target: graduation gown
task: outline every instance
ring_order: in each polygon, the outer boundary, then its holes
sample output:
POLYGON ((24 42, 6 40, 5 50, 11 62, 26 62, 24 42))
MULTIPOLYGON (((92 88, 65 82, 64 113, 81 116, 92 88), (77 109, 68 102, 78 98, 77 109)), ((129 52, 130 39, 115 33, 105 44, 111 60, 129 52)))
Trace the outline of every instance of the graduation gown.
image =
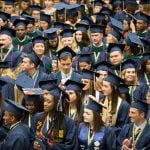
POLYGON ((80 123, 78 130, 78 149, 81 150, 95 150, 93 149, 100 150, 116 150, 115 145, 116 140, 114 132, 109 128, 107 128, 103 126, 99 131, 95 133, 92 140, 90 144, 88 146, 88 137, 89 127, 84 124, 85 123, 80 123))
MULTIPOLYGON (((51 75, 52 80, 53 79, 57 79, 57 84, 59 85, 61 83, 62 77, 60 70, 59 72, 53 73, 51 75)), ((72 72, 70 80, 75 80, 73 81, 80 82, 81 80, 81 75, 80 74, 73 71, 72 72)))
MULTIPOLYGON (((47 149, 58 150, 69 150, 74 149, 75 145, 76 145, 75 140, 76 127, 74 122, 73 121, 73 120, 66 116, 65 116, 63 120, 61 120, 61 124, 60 126, 59 133, 55 133, 55 135, 53 135, 54 130, 52 127, 52 131, 48 138, 50 138, 49 139, 53 137, 53 141, 50 141, 53 143, 53 147, 51 148, 48 147, 48 145, 47 145, 47 149)), ((43 137, 42 136, 41 138, 39 133, 43 132, 41 133, 45 136, 47 133, 47 127, 46 129, 47 122, 45 122, 47 115, 45 112, 41 112, 36 114, 33 119, 34 124, 32 129, 37 137, 41 139, 43 139, 43 137)))
MULTIPOLYGON (((150 134, 149 129, 150 131, 150 125, 147 123, 138 140, 137 141, 135 147, 136 145, 136 150, 143 150, 141 149, 145 150, 149 150, 150 148, 150 134)), ((123 140, 127 138, 128 140, 131 136, 132 138, 133 128, 133 123, 129 123, 131 124, 127 124, 124 126, 123 127, 117 139, 117 150, 121 150, 122 144, 122 142, 125 141, 123 140)))
POLYGON ((19 122, 16 124, 15 125, 12 129, 11 128, 7 135, 5 139, 1 144, 0 142, 0 149, 3 150, 29 150, 31 146, 30 143, 30 141, 31 137, 29 128, 24 124, 20 122, 19 122))

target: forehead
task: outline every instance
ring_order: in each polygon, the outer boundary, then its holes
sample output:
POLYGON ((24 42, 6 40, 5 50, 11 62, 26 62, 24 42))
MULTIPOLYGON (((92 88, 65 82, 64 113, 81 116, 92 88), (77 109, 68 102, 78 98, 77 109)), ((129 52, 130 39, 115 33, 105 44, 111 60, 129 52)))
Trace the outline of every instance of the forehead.
POLYGON ((9 36, 5 34, 1 34, 0 37, 0 39, 10 39, 10 37, 9 36))
POLYGON ((30 59, 28 57, 24 57, 23 60, 23 61, 28 62, 30 62, 30 59))
POLYGON ((84 112, 91 114, 93 114, 93 111, 87 108, 84 108, 84 112))
POLYGON ((97 36, 102 35, 102 33, 91 33, 91 36, 97 36))
POLYGON ((114 52, 110 52, 110 56, 117 55, 121 55, 123 54, 119 51, 112 51, 114 52))
POLYGON ((131 71, 136 71, 136 69, 134 68, 128 68, 127 67, 126 72, 131 71))
POLYGON ((134 112, 135 113, 139 112, 139 110, 135 108, 131 107, 130 106, 130 110, 129 108, 130 112, 134 112))

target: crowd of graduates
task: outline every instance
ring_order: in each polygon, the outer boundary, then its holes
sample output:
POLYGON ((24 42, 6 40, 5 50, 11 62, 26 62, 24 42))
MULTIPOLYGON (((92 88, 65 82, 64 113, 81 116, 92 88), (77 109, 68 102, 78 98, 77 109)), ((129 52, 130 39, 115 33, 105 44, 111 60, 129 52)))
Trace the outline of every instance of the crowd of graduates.
POLYGON ((0 3, 0 150, 104 150, 150 150, 150 47, 150 0, 92 0, 21 0, 2 0, 0 3))

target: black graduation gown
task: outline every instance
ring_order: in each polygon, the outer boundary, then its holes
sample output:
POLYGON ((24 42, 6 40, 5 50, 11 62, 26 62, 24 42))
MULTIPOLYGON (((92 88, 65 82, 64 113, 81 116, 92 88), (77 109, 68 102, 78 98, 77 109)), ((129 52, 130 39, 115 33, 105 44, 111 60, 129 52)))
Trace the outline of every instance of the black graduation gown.
POLYGON ((31 137, 29 128, 24 124, 20 122, 21 123, 17 123, 12 129, 11 128, 7 135, 5 139, 1 144, 0 142, 0 149, 3 150, 29 150, 31 146, 30 142, 31 137))
MULTIPOLYGON (((61 83, 62 75, 61 77, 61 72, 59 71, 60 72, 52 73, 51 76, 52 79, 57 79, 57 84, 59 85, 61 83)), ((72 70, 72 74, 70 79, 76 81, 76 82, 80 82, 81 80, 81 75, 80 74, 73 71, 72 70)))
POLYGON ((80 123, 78 130, 78 149, 85 150, 89 149, 90 150, 95 150, 93 149, 100 150, 116 150, 116 137, 114 131, 109 128, 107 128, 103 126, 99 131, 95 133, 93 138, 90 144, 88 146, 88 134, 89 130, 88 125, 87 127, 84 123, 80 123))
MULTIPOLYGON (((150 129, 150 125, 147 123, 137 142, 135 146, 136 146, 136 150, 143 150, 141 149, 145 150, 149 150, 150 148, 150 131, 149 133, 150 129)), ((132 138, 133 127, 133 123, 129 123, 131 124, 127 124, 124 126, 123 127, 117 139, 117 150, 121 150, 122 144, 122 142, 125 141, 123 140, 127 138, 128 140, 131 136, 132 138)))
MULTIPOLYGON (((72 119, 68 118, 70 117, 65 116, 63 120, 61 120, 61 124, 60 126, 59 133, 60 131, 64 134, 61 135, 60 133, 55 136, 54 139, 54 140, 56 139, 60 139, 61 142, 54 143, 52 148, 49 148, 47 144, 47 149, 58 150, 71 150, 71 149, 73 150, 76 144, 75 142, 75 138, 76 128, 75 124, 72 119)), ((33 121, 33 125, 32 129, 35 135, 37 136, 37 132, 38 134, 42 128, 42 127, 47 115, 45 112, 40 112, 42 113, 38 113, 34 116, 33 121)), ((44 135, 45 137, 46 129, 47 131, 46 127, 44 127, 42 132, 44 135)))

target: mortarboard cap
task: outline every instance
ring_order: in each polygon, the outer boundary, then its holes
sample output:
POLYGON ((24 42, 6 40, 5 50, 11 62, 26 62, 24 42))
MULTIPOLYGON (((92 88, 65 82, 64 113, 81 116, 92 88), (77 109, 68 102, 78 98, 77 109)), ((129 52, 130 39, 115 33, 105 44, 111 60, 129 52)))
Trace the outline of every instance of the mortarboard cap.
POLYGON ((140 0, 140 4, 144 5, 145 4, 150 4, 150 1, 148 0, 140 0))
POLYGON ((85 24, 90 26, 91 22, 91 21, 87 16, 83 16, 81 19, 80 23, 85 24))
POLYGON ((15 37, 16 35, 16 31, 14 29, 6 27, 1 27, 1 31, 0 34, 5 34, 11 37, 15 37))
POLYGON ((67 46, 63 48, 57 52, 58 59, 59 58, 60 58, 64 57, 69 56, 73 58, 75 55, 76 57, 76 53, 69 47, 67 46))
POLYGON ((28 57, 36 66, 36 67, 41 63, 41 59, 33 52, 31 53, 26 55, 25 57, 28 57))
POLYGON ((28 25, 29 21, 24 19, 16 19, 13 24, 14 24, 15 27, 21 26, 25 26, 26 27, 28 25))
POLYGON ((0 79, 1 84, 5 84, 9 83, 13 85, 15 85, 15 80, 6 75, 7 76, 1 76, 0 79))
POLYGON ((28 23, 34 23, 35 22, 35 18, 28 14, 24 13, 22 13, 21 16, 27 20, 28 21, 30 22, 28 23))
POLYGON ((39 11, 43 9, 44 8, 38 5, 30 5, 30 8, 33 10, 31 11, 37 10, 35 11, 39 11))
POLYGON ((37 43, 43 43, 44 45, 45 41, 45 38, 44 37, 39 35, 39 36, 36 37, 32 39, 33 46, 34 45, 37 43))
POLYGON ((53 7, 56 8, 56 13, 59 14, 64 14, 65 13, 65 9, 67 5, 68 4, 62 3, 56 3, 56 5, 55 3, 53 7))
POLYGON ((84 107, 91 110, 95 112, 101 113, 102 111, 102 105, 97 102, 93 100, 90 100, 86 106, 84 107))
POLYGON ((101 61, 99 62, 95 64, 94 63, 94 67, 93 65, 94 69, 96 69, 96 71, 102 70, 103 71, 108 71, 111 65, 107 62, 105 61, 101 61))
POLYGON ((90 3, 94 4, 94 6, 103 6, 103 4, 106 4, 101 0, 94 0, 90 3))
POLYGON ((144 53, 142 59, 143 60, 150 60, 150 52, 146 52, 148 53, 144 53))
POLYGON ((5 5, 12 5, 13 6, 15 2, 13 1, 15 0, 6 0, 5 3, 5 5))
POLYGON ((65 29, 59 34, 63 37, 61 38, 68 37, 73 37, 73 33, 74 34, 76 30, 70 29, 65 29))
POLYGON ((128 33, 126 39, 125 40, 128 46, 135 47, 139 46, 137 45, 143 46, 143 43, 142 42, 135 33, 128 33))
POLYGON ((123 70, 129 68, 133 68, 137 69, 137 62, 136 62, 132 59, 128 59, 122 63, 121 66, 121 70, 123 70))
POLYGON ((113 11, 110 9, 106 7, 103 7, 100 12, 102 14, 112 16, 113 15, 113 11))
POLYGON ((90 29, 91 33, 103 33, 104 31, 104 26, 101 26, 99 25, 94 24, 90 26, 90 29))
POLYGON ((139 13, 135 14, 135 18, 138 20, 143 20, 145 22, 149 22, 150 18, 150 16, 147 15, 141 12, 137 12, 139 13))
POLYGON ((87 52, 82 52, 78 54, 78 60, 79 64, 81 62, 92 62, 91 54, 93 53, 87 52))
POLYGON ((136 7, 137 3, 136 0, 125 0, 125 5, 135 5, 136 7))
POLYGON ((7 61, 1 61, 0 64, 0 68, 9 68, 10 66, 9 62, 7 61))
POLYGON ((12 113, 16 115, 16 116, 20 116, 21 117, 23 113, 24 112, 28 112, 28 109, 27 109, 21 105, 12 100, 8 99, 7 99, 4 101, 8 104, 5 105, 5 111, 11 112, 12 113))
POLYGON ((131 108, 135 108, 146 113, 148 112, 148 104, 145 102, 147 101, 141 100, 136 99, 131 105, 131 108))
POLYGON ((74 4, 70 5, 66 5, 65 9, 66 7, 66 14, 68 15, 72 15, 70 16, 77 14, 78 13, 78 9, 77 9, 79 6, 79 4, 74 4))
POLYGON ((82 83, 71 80, 67 80, 67 82, 65 84, 65 89, 67 90, 71 90, 79 92, 81 92, 83 88, 85 85, 82 83))
POLYGON ((110 82, 111 83, 117 86, 119 86, 121 82, 122 83, 123 83, 123 79, 121 79, 121 78, 117 76, 113 73, 109 71, 108 74, 108 75, 105 79, 104 77, 104 81, 110 82))
POLYGON ((110 43, 107 50, 109 54, 110 53, 116 51, 120 51, 122 54, 125 46, 126 45, 122 44, 110 43))
POLYGON ((25 95, 24 98, 25 101, 41 101, 41 95, 39 94, 35 94, 37 95, 25 95))
POLYGON ((87 32, 87 31, 89 28, 89 26, 85 24, 77 23, 75 26, 77 31, 87 32))
POLYGON ((82 75, 81 73, 83 79, 87 79, 94 80, 94 76, 97 76, 98 78, 99 74, 91 70, 83 69, 82 71, 82 75))
POLYGON ((46 37, 50 40, 55 40, 53 39, 57 38, 58 34, 57 36, 57 30, 59 30, 59 28, 51 28, 43 32, 47 33, 46 34, 46 37))
POLYGON ((43 90, 49 90, 53 89, 54 84, 57 84, 57 79, 55 79, 51 80, 41 81, 39 83, 39 87, 43 90))
POLYGON ((0 11, 0 18, 3 20, 7 20, 11 18, 10 14, 0 11))
POLYGON ((129 94, 129 90, 128 85, 122 84, 120 84, 118 88, 119 92, 122 94, 129 94))
POLYGON ((11 17, 10 22, 14 23, 13 22, 17 19, 20 19, 20 16, 16 15, 12 16, 11 17))
POLYGON ((51 22, 51 16, 42 12, 40 14, 40 21, 45 21, 49 23, 51 22))
POLYGON ((108 33, 109 34, 110 34, 115 37, 119 42, 122 37, 122 33, 117 29, 114 29, 114 30, 108 33))
POLYGON ((121 22, 114 18, 110 17, 111 25, 112 23, 113 28, 117 29, 121 31, 123 30, 123 27, 122 22, 121 22))

